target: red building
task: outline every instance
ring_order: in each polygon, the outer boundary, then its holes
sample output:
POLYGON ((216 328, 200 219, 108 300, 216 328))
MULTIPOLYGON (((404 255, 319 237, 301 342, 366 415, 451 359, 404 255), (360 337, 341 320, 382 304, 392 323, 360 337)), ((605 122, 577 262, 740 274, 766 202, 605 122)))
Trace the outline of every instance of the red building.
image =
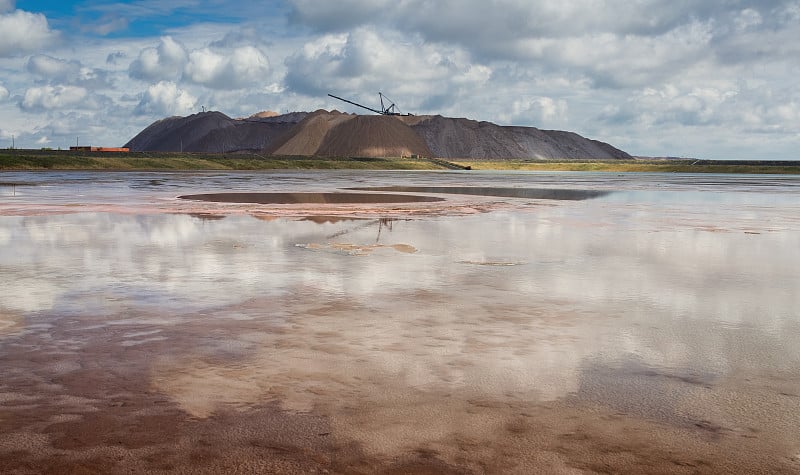
POLYGON ((105 147, 83 146, 71 146, 70 149, 72 151, 79 151, 102 152, 129 152, 130 150, 129 148, 119 147, 105 147))

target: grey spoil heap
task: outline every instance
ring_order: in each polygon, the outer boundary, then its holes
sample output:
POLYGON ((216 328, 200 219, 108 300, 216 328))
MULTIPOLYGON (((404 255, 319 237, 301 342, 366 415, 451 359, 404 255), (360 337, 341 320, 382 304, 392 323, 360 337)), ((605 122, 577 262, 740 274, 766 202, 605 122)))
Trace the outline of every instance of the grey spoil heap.
POLYGON ((284 114, 260 113, 244 119, 234 119, 215 111, 198 113, 185 117, 171 117, 156 121, 124 145, 132 151, 229 153, 236 152, 251 152, 263 155, 335 156, 348 157, 419 157, 478 160, 560 159, 632 159, 629 154, 607 143, 586 138, 572 132, 540 129, 534 127, 502 126, 489 122, 439 116, 401 114, 394 103, 382 104, 380 110, 353 103, 378 115, 356 115, 336 111, 294 112, 284 114))

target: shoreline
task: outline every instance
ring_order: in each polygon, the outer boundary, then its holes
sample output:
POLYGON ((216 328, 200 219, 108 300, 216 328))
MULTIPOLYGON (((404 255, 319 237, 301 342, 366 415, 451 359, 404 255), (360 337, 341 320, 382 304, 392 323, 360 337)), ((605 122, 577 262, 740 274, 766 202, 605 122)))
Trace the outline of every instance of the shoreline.
POLYGON ((658 159, 610 160, 487 160, 404 158, 280 156, 265 156, 253 153, 208 154, 204 153, 142 152, 119 153, 103 152, 76 153, 72 151, 6 150, 0 152, 0 171, 196 171, 325 170, 338 169, 439 171, 444 170, 516 171, 577 171, 600 172, 669 173, 790 174, 800 174, 800 161, 755 160, 751 161, 733 160, 658 159))

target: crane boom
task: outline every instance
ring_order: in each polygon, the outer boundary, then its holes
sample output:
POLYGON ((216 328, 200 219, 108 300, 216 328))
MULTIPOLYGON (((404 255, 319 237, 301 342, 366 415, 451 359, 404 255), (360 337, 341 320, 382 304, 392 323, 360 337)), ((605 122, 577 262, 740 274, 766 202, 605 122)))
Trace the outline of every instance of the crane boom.
POLYGON ((384 114, 385 112, 374 109, 354 102, 331 94, 328 94, 328 96, 332 97, 337 99, 354 105, 368 110, 374 112, 378 114, 384 114))
POLYGON ((381 104, 382 113, 385 115, 401 115, 396 106, 394 102, 386 96, 379 92, 379 96, 381 104), (384 99, 386 99, 390 104, 388 107, 384 105, 384 99))

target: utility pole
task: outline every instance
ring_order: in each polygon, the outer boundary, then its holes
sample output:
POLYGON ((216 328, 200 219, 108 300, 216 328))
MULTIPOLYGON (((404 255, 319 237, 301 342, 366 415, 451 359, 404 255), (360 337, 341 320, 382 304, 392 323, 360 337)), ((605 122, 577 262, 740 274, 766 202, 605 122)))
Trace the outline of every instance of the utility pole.
POLYGON ((15 137, 16 136, 12 135, 12 150, 15 149, 15 137))

